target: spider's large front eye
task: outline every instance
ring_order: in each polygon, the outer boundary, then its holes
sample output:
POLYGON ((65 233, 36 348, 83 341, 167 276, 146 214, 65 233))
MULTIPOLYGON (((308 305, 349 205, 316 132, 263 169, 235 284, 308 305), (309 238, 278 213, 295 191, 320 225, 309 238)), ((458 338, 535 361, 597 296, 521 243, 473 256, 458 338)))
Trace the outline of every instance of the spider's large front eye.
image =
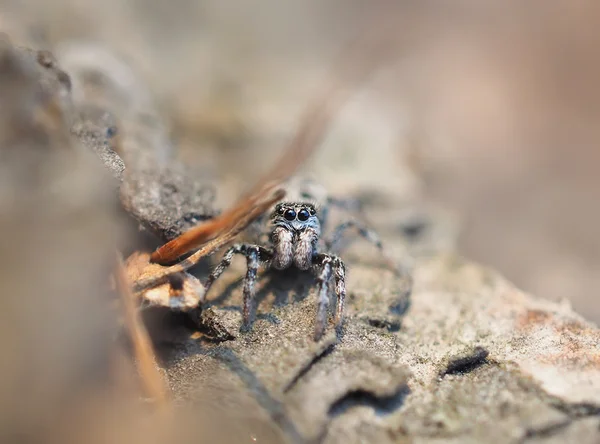
POLYGON ((308 210, 304 209, 303 209, 298 212, 298 220, 303 221, 307 221, 309 217, 309 213, 308 210))
POLYGON ((285 211, 284 215, 285 219, 289 221, 293 221, 296 217, 296 213, 293 209, 289 209, 285 211))

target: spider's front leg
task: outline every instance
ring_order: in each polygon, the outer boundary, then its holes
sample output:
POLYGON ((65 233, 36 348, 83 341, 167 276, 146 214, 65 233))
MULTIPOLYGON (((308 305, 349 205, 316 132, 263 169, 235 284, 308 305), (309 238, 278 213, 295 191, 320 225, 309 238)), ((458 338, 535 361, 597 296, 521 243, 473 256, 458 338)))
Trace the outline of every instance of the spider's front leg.
POLYGON ((335 277, 335 290, 337 298, 336 312, 335 321, 337 326, 341 325, 343 318, 343 312, 346 292, 345 287, 345 267, 340 258, 327 254, 320 254, 315 257, 314 265, 318 271, 317 276, 318 300, 314 339, 318 341, 323 335, 327 322, 328 307, 329 305, 328 284, 333 274, 335 277))
POLYGON ((243 296, 243 326, 247 329, 250 325, 250 315, 255 292, 254 290, 258 269, 261 262, 265 262, 270 260, 272 256, 271 252, 265 248, 257 245, 245 244, 236 244, 229 249, 224 255, 221 261, 215 268, 208 278, 205 284, 205 293, 208 291, 214 282, 231 264, 234 255, 239 254, 247 258, 247 269, 244 281, 243 296))

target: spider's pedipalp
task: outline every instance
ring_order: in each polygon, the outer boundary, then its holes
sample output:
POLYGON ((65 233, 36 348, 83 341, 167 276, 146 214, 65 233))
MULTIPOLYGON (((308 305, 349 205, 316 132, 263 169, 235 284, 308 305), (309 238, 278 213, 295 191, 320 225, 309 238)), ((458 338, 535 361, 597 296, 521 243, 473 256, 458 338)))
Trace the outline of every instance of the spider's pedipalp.
POLYGON ((316 249, 319 238, 319 232, 313 228, 307 228, 297 235, 293 256, 294 265, 301 270, 308 270, 312 264, 313 258, 316 254, 316 249))
POLYGON ((274 250, 274 256, 272 265, 275 269, 282 270, 288 268, 292 263, 293 259, 294 235, 292 231, 285 226, 278 226, 272 231, 271 240, 274 250))

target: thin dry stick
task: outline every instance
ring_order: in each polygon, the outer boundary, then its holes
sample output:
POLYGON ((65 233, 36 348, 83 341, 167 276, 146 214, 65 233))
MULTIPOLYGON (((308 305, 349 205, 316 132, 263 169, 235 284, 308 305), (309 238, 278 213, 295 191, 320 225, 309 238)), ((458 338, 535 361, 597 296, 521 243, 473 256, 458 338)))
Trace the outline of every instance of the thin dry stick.
POLYGON ((163 379, 155 365, 155 357, 149 336, 144 326, 140 320, 134 302, 134 296, 129 282, 121 255, 117 252, 117 264, 115 275, 117 286, 123 305, 125 324, 132 342, 135 356, 138 366, 143 389, 148 397, 156 400, 158 404, 161 408, 165 407, 168 403, 167 389, 163 379))
POLYGON ((179 263, 169 267, 164 267, 160 272, 149 278, 143 279, 136 281, 133 287, 134 294, 167 282, 169 276, 173 274, 185 271, 197 264, 200 259, 213 253, 231 241, 253 221, 262 214, 275 203, 281 200, 285 194, 283 190, 278 190, 271 198, 261 203, 250 209, 249 213, 238 219, 231 229, 225 233, 207 243, 195 253, 179 263))
POLYGON ((239 218, 256 205, 259 200, 269 195, 286 180, 294 174, 319 145, 332 121, 350 95, 382 62, 386 53, 385 46, 376 36, 373 40, 363 36, 352 43, 343 53, 322 93, 317 95, 315 100, 309 105, 302 118, 296 133, 289 146, 277 163, 265 174, 261 180, 229 210, 214 220, 199 225, 160 247, 151 256, 151 260, 156 263, 165 264, 173 261, 209 240, 230 230, 239 218), (343 87, 342 77, 350 77, 346 82, 347 88, 343 87), (363 59, 368 54, 368 60, 363 59))
MULTIPOLYGON (((178 237, 168 242, 153 252, 151 256, 151 261, 160 264, 165 264, 173 261, 192 250, 200 246, 205 242, 222 234, 225 234, 238 225, 237 223, 243 215, 252 211, 252 208, 256 206, 256 199, 241 202, 236 206, 214 219, 190 229, 178 237)), ((262 211, 266 211, 267 207, 262 211)), ((260 216, 259 213, 256 217, 260 216)))

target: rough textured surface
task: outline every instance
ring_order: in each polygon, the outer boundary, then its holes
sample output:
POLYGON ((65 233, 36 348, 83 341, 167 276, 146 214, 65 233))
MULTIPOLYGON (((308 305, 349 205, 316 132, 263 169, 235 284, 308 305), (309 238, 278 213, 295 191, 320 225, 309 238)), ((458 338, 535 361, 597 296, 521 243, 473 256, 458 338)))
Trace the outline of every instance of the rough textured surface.
POLYGON ((73 129, 85 145, 94 150, 114 175, 122 180, 120 191, 121 200, 127 210, 146 228, 163 240, 170 240, 203 220, 213 217, 216 213, 213 206, 214 188, 205 181, 197 180, 198 174, 173 159, 173 151, 166 126, 158 113, 149 93, 138 80, 131 68, 116 56, 101 46, 82 43, 74 43, 58 48, 57 53, 63 67, 69 72, 73 82, 73 99, 79 111, 79 120, 73 129))
MULTIPOLYGON (((300 273, 294 276, 269 274, 260 279, 256 303, 257 311, 252 332, 240 333, 241 266, 225 274, 208 294, 212 304, 206 322, 221 334, 216 337, 196 335, 162 345, 160 350, 171 387, 182 402, 195 402, 206 398, 249 409, 269 437, 275 431, 290 442, 501 442, 539 441, 576 435, 582 442, 597 442, 600 390, 599 331, 565 306, 547 302, 525 295, 494 272, 462 259, 452 252, 457 232, 452 220, 434 209, 416 206, 411 208, 389 206, 389 202, 370 199, 370 217, 400 261, 407 252, 417 258, 413 294, 407 294, 407 282, 389 273, 366 244, 357 244, 344 255, 349 265, 347 320, 341 333, 330 328, 321 343, 311 341, 316 309, 310 276, 300 273)), ((117 145, 127 159, 127 144, 133 150, 126 167, 143 172, 125 187, 135 210, 149 225, 168 238, 183 229, 180 211, 201 193, 180 169, 165 175, 145 173, 157 167, 157 151, 166 144, 161 124, 145 125, 132 111, 117 130, 123 139, 117 145), (139 141, 133 128, 140 129, 145 144, 139 141)), ((134 95, 125 95, 134 110, 145 101, 134 95)))
MULTIPOLYGON (((243 423, 232 443, 248 436, 259 442, 516 442, 566 442, 593 443, 600 439, 600 330, 573 312, 567 304, 555 304, 524 294, 493 271, 463 259, 453 252, 456 232, 452 220, 430 208, 407 208, 371 201, 369 211, 372 221, 399 260, 408 252, 416 258, 413 293, 407 294, 407 282, 387 271, 373 250, 359 242, 342 255, 348 264, 348 301, 346 322, 339 333, 330 328, 321 342, 312 342, 316 306, 311 277, 302 273, 267 274, 260 279, 253 330, 241 334, 241 267, 234 267, 218 281, 208 295, 211 307, 204 312, 204 322, 214 326, 219 335, 184 332, 160 346, 162 361, 171 387, 186 411, 189 405, 204 404, 230 419, 232 429, 243 423)), ((121 93, 90 99, 91 104, 75 98, 75 110, 82 119, 72 130, 88 148, 103 147, 102 157, 118 178, 123 171, 117 155, 124 155, 126 168, 146 172, 134 177, 130 198, 141 219, 166 238, 186 226, 168 210, 179 211, 196 198, 197 184, 177 168, 165 176, 155 173, 144 175, 169 158, 170 143, 158 116, 143 120, 139 108, 153 109, 142 92, 131 103, 128 99, 143 89, 135 78, 121 93), (128 156, 127 146, 140 150, 128 156), (114 116, 103 113, 114 105, 114 116), (173 188, 168 183, 183 184, 173 188)), ((42 120, 42 126, 24 126, 34 146, 46 124, 54 122, 42 120)), ((10 96, 10 81, 20 80, 11 70, 4 70, 2 95, 10 96)), ((96 237, 87 230, 69 244, 75 250, 96 237)), ((70 136, 58 130, 49 143, 39 145, 58 147, 70 136)), ((74 79, 78 78, 76 66, 64 52, 65 70, 74 79)), ((19 101, 11 109, 0 117, 19 116, 19 101)), ((77 341, 78 350, 86 357, 92 349, 77 341)), ((63 320, 50 303, 48 314, 63 320)), ((13 135, 3 125, 0 135, 9 138, 13 135)), ((69 386, 72 381, 65 376, 59 387, 69 386)), ((32 249, 45 239, 31 238, 32 249)), ((39 315, 38 306, 31 305, 31 313, 39 315)), ((73 258, 64 266, 73 267, 73 258)), ((57 206, 59 216, 66 214, 57 206)))
POLYGON ((566 307, 538 300, 520 292, 496 273, 452 255, 440 255, 420 261, 416 269, 414 293, 407 299, 401 282, 385 271, 365 264, 352 263, 349 267, 349 294, 348 317, 342 332, 337 337, 333 331, 317 345, 311 342, 315 311, 314 295, 308 291, 310 278, 285 279, 265 276, 254 328, 250 333, 240 333, 240 285, 232 283, 213 307, 219 322, 236 338, 216 345, 188 340, 175 352, 167 352, 167 368, 173 389, 182 397, 193 397, 190 387, 199 393, 213 384, 247 391, 293 442, 430 442, 438 440, 461 442, 521 442, 577 433, 582 442, 597 442, 600 437, 600 375, 599 352, 600 332, 566 307))

